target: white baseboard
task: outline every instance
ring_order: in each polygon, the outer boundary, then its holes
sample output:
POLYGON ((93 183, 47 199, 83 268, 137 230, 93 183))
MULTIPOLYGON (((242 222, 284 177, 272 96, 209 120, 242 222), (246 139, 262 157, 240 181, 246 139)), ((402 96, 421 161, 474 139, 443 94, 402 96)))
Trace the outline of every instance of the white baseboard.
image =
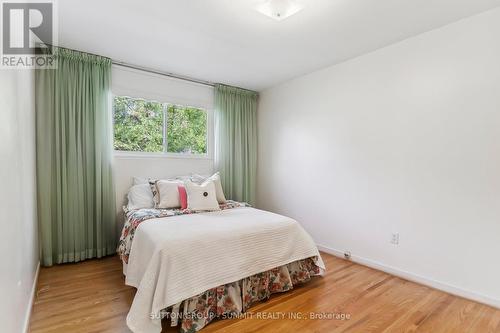
POLYGON ((33 283, 29 301, 25 317, 23 333, 29 333, 30 329, 30 320, 32 312, 33 305, 35 300, 37 286, 38 282, 38 278, 40 269, 40 262, 38 262, 36 271, 33 283))
MULTIPOLYGON (((428 278, 378 262, 365 258, 351 254, 351 260, 356 263, 373 268, 404 279, 424 285, 461 297, 474 301, 489 305, 500 309, 500 300, 474 292, 467 290, 442 282, 428 278)), ((344 258, 344 252, 339 250, 320 245, 316 245, 320 251, 342 258, 344 258)))

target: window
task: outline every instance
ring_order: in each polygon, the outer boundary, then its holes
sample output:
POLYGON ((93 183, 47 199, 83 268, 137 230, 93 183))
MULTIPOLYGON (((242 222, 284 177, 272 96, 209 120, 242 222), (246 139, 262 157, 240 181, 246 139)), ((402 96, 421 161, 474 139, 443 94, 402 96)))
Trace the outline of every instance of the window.
POLYGON ((121 151, 164 152, 163 141, 164 106, 160 103, 125 97, 115 97, 114 102, 114 149, 121 151))
POLYGON ((178 153, 207 154, 207 117, 206 112, 200 109, 175 105, 167 105, 167 116, 166 127, 167 131, 166 150, 167 152, 178 153))
POLYGON ((127 97, 116 96, 113 104, 114 116, 114 149, 120 151, 162 153, 199 154, 207 154, 207 113, 202 109, 127 97))

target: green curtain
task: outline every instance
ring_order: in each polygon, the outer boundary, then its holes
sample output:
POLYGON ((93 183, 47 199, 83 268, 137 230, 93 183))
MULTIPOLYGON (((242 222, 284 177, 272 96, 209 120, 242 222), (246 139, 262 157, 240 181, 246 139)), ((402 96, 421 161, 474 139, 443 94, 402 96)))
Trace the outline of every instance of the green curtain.
POLYGON ((115 211, 114 188, 112 176, 112 133, 110 81, 111 77, 111 59, 62 48, 54 48, 54 56, 57 62, 57 69, 36 69, 37 190, 39 226, 43 266, 50 266, 57 263, 74 262, 115 253, 115 211))
POLYGON ((226 197, 235 200, 254 204, 255 200, 257 157, 257 131, 256 126, 257 114, 257 102, 258 94, 252 91, 221 85, 215 85, 215 118, 216 148, 215 155, 216 169, 220 172, 221 180, 226 197))

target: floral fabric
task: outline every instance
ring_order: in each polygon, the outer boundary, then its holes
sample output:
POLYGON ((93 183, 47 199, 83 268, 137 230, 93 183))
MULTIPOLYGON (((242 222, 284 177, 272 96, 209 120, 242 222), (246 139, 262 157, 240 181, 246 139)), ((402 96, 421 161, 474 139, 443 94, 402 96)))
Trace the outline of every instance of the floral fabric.
MULTIPOLYGON (((197 213, 188 209, 148 209, 128 210, 124 206, 125 217, 126 215, 125 221, 117 248, 117 252, 123 262, 128 263, 129 256, 136 229, 143 222, 150 219, 174 216, 197 213)), ((249 207, 248 204, 229 200, 225 203, 219 205, 221 210, 223 210, 241 207, 249 207)))
MULTIPOLYGON (((309 281, 312 277, 320 274, 320 268, 315 263, 318 258, 314 257, 293 262, 243 279, 238 281, 210 289, 196 296, 192 297, 162 311, 162 315, 170 320, 171 326, 180 326, 180 333, 193 333, 200 330, 215 319, 234 318, 246 311, 256 302, 267 300, 272 294, 292 290, 294 285, 309 281)), ((143 222, 150 219, 197 213, 186 209, 148 209, 128 210, 124 207, 126 218, 118 246, 117 251, 123 261, 128 264, 131 247, 137 227, 143 222)), ((247 204, 229 200, 224 204, 219 205, 221 210, 250 206, 247 204)))
POLYGON ((233 318, 249 309, 256 302, 266 300, 274 293, 289 291, 295 285, 309 281, 312 277, 320 274, 320 269, 315 263, 315 258, 307 258, 261 273, 251 276, 236 282, 217 287, 183 301, 163 311, 163 316, 170 319, 171 326, 178 326, 180 321, 180 333, 193 333, 200 330, 216 318, 233 318))
POLYGON ((150 189, 151 189, 153 196, 154 209, 158 209, 159 204, 160 200, 159 195, 159 190, 157 186, 157 180, 151 181, 153 180, 149 180, 150 189))

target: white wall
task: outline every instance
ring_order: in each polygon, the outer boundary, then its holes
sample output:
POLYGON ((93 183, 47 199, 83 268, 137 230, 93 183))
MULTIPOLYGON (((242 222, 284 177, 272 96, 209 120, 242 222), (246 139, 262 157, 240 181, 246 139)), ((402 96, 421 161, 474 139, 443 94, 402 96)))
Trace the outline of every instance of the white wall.
POLYGON ((424 34, 335 66, 293 80, 263 92, 260 101, 258 119, 259 131, 258 206, 291 216, 302 223, 318 243, 333 252, 349 250, 359 260, 469 297, 500 306, 500 184, 500 8, 424 34), (392 232, 400 232, 400 246, 389 244, 392 232))
POLYGON ((197 107, 207 110, 208 116, 208 158, 173 157, 155 156, 151 154, 144 156, 137 154, 123 154, 115 153, 114 166, 114 173, 116 188, 118 218, 120 222, 122 218, 120 213, 126 201, 126 194, 131 185, 133 176, 144 177, 165 178, 193 173, 210 174, 213 170, 213 110, 214 100, 212 87, 139 71, 118 66, 113 66, 112 79, 112 91, 114 95, 128 96, 197 107))
POLYGON ((0 320, 2 332, 25 332, 30 311, 35 277, 39 261, 39 254, 36 209, 35 146, 34 78, 33 72, 28 70, 0 70, 0 172, 0 199, 2 215, 2 239, 0 243, 0 252, 3 258, 0 267, 0 320))

